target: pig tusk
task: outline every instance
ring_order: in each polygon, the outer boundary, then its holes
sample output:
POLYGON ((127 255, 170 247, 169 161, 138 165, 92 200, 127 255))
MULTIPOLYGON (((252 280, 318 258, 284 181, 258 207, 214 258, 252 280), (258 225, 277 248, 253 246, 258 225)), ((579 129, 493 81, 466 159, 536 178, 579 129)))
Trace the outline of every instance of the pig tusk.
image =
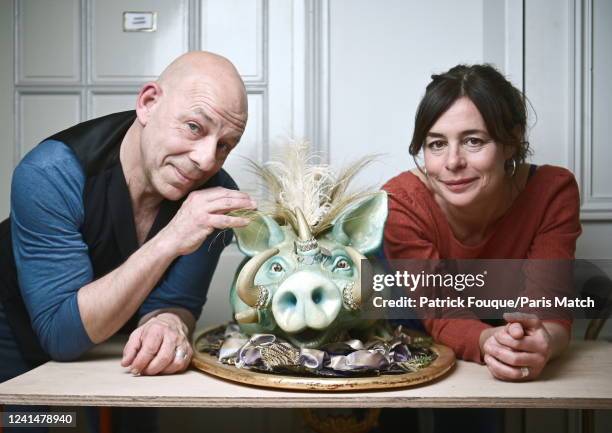
POLYGON ((279 252, 279 248, 272 248, 264 251, 250 259, 241 270, 236 282, 237 292, 238 295, 242 301, 251 307, 255 307, 261 300, 261 293, 262 289, 254 286, 254 279, 257 272, 264 262, 279 252))
POLYGON ((257 310, 253 308, 249 308, 245 310, 237 313, 236 313, 234 317, 238 323, 246 324, 253 323, 257 323, 259 319, 257 310))

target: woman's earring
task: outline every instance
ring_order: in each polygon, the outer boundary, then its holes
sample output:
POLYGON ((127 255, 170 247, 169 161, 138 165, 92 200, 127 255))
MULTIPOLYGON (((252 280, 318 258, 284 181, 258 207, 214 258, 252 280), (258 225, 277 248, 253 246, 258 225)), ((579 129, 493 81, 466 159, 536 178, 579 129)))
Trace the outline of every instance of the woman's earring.
POLYGON ((427 176, 428 178, 428 173, 426 168, 424 166, 423 168, 423 172, 426 178, 427 176))
POLYGON ((513 177, 516 173, 517 167, 517 163, 515 159, 514 158, 510 158, 512 159, 507 160, 507 165, 506 163, 507 168, 510 164, 512 166, 510 174, 510 177, 513 177), (508 165, 508 161, 510 162, 508 165))

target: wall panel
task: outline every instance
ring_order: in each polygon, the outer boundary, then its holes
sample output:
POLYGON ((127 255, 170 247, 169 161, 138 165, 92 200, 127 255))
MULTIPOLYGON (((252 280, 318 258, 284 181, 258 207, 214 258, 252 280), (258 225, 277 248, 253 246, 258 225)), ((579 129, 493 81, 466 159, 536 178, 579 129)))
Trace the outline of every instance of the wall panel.
POLYGON ((572 26, 569 35, 571 60, 572 98, 570 103, 572 132, 572 152, 573 168, 579 183, 581 194, 581 218, 586 221, 591 220, 612 221, 612 178, 609 168, 612 156, 609 144, 609 139, 612 128, 609 121, 609 114, 612 109, 612 86, 609 82, 609 69, 612 64, 612 56, 609 52, 609 39, 612 35, 609 24, 612 19, 612 8, 609 2, 590 0, 572 0, 570 4, 572 26))
POLYGON ((121 111, 130 110, 135 109, 137 95, 137 91, 115 91, 109 90, 107 91, 92 91, 88 93, 88 119, 94 118, 121 111))
POLYGON ((174 58, 189 50, 188 15, 188 0, 151 0, 143 1, 101 0, 92 0, 91 9, 91 33, 92 47, 90 51, 91 65, 91 80, 95 83, 112 83, 120 82, 139 83, 156 78, 161 72, 174 58), (155 12, 157 16, 157 30, 150 32, 123 32, 123 13, 128 11, 147 12, 155 12))
POLYGON ((563 8, 557 0, 526 2, 525 41, 526 45, 525 60, 526 79, 525 90, 534 111, 530 111, 530 123, 529 140, 534 152, 533 161, 538 164, 550 164, 571 167, 568 157, 572 146, 570 135, 572 123, 569 105, 571 85, 568 28, 570 22, 569 9, 565 3, 563 8))
POLYGON ((75 83, 79 81, 81 76, 81 13, 82 5, 80 0, 56 0, 52 1, 26 0, 18 0, 17 4, 17 73, 16 78, 18 83, 25 84, 40 82, 49 83, 75 83))
POLYGON ((264 35, 267 31, 266 24, 267 0, 203 0, 201 4, 201 45, 202 49, 220 53, 232 60, 243 77, 245 81, 249 82, 265 80, 264 71, 264 35))
POLYGON ((591 171, 592 181, 591 191, 594 198, 604 199, 610 212, 612 213, 612 172, 610 168, 612 161, 612 147, 611 143, 612 131, 612 82, 609 77, 612 70, 612 50, 609 45, 612 40, 612 3, 608 0, 593 0, 592 27, 592 100, 592 167, 591 171))
POLYGON ((81 94, 77 92, 73 93, 30 93, 24 92, 19 94, 17 103, 19 119, 17 129, 19 147, 17 151, 21 158, 34 146, 42 140, 53 134, 73 125, 80 121, 81 107, 81 94))

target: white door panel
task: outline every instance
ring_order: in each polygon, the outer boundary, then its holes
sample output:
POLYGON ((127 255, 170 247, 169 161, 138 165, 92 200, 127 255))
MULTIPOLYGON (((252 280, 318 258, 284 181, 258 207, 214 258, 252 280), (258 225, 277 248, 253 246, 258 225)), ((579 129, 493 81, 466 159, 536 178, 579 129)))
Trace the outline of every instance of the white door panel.
POLYGON ((155 79, 172 60, 189 49, 188 16, 188 0, 148 0, 134 1, 112 0, 92 0, 92 19, 91 79, 94 83, 125 82, 138 83, 155 79), (132 32, 123 30, 123 13, 130 12, 152 12, 156 14, 157 25, 155 31, 132 32))
POLYGON ((266 25, 267 5, 265 0, 202 0, 201 5, 201 20, 202 24, 201 41, 202 49, 222 54, 227 57, 231 58, 243 78, 247 82, 264 80, 264 49, 263 45, 264 34, 267 29, 266 25))
POLYGON ((119 91, 107 92, 93 91, 89 93, 88 98, 89 111, 88 118, 95 118, 121 111, 132 110, 135 108, 137 93, 133 92, 120 93, 119 91))
POLYGON ((16 4, 17 10, 17 19, 16 23, 18 37, 17 52, 18 66, 18 82, 23 84, 48 82, 55 83, 78 83, 80 79, 81 65, 81 0, 57 0, 51 1, 29 0, 18 0, 16 4))
POLYGON ((547 164, 569 166, 568 156, 571 152, 572 138, 569 130, 570 106, 570 77, 568 41, 569 8, 553 6, 560 3, 556 0, 526 1, 525 38, 529 41, 535 41, 525 53, 525 91, 534 109, 537 120, 532 116, 529 140, 533 151, 532 161, 537 164, 547 164))
POLYGON ((593 58, 592 107, 592 126, 593 130, 592 139, 592 192, 593 198, 604 200, 610 213, 612 214, 612 172, 610 168, 612 164, 612 106, 612 80, 610 80, 610 71, 612 71, 612 50, 609 45, 612 40, 612 2, 604 0, 597 0, 593 2, 592 54, 593 58))
POLYGON ((63 94, 18 94, 19 119, 17 131, 20 145, 19 154, 23 157, 28 151, 42 140, 55 133, 79 122, 81 110, 81 93, 63 94))
MULTIPOLYGON (((305 61, 306 30, 303 23, 306 19, 307 12, 303 7, 304 0, 268 0, 269 13, 266 21, 267 29, 267 41, 264 45, 267 50, 266 54, 268 75, 265 99, 267 99, 265 124, 268 130, 264 134, 264 146, 268 146, 277 141, 285 142, 287 137, 303 137, 305 133, 304 122, 308 108, 305 99, 305 93, 310 85, 304 77, 305 61)), ((265 161, 269 156, 269 149, 265 148, 261 156, 265 161)), ((319 142, 314 146, 321 146, 319 142)))

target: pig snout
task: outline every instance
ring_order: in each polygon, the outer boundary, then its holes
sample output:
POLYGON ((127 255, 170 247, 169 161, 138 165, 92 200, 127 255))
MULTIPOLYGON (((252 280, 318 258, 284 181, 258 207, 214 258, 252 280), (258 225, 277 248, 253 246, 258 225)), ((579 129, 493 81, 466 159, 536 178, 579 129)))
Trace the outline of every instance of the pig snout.
POLYGON ((299 332, 307 328, 322 330, 328 327, 336 318, 342 306, 342 300, 340 291, 333 281, 318 274, 305 271, 301 271, 292 275, 283 282, 274 295, 272 302, 272 310, 275 320, 280 328, 286 332, 293 333, 299 332))

